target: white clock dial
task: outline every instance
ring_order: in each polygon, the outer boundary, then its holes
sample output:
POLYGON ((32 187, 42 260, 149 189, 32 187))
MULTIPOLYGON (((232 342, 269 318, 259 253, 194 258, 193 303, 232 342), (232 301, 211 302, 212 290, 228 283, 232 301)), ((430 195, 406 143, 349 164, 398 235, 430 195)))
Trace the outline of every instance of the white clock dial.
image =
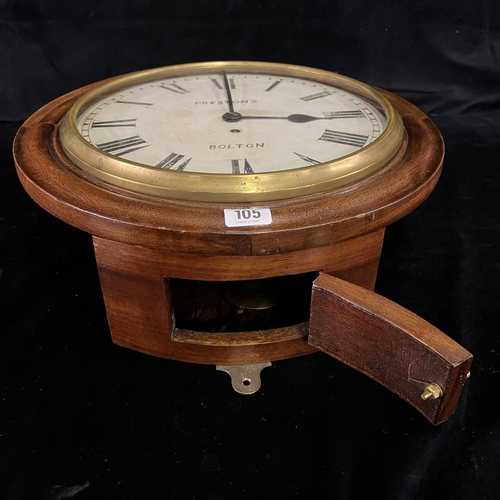
POLYGON ((165 198, 215 202, 237 202, 275 200, 323 192, 363 179, 387 165, 404 145, 404 123, 386 97, 368 86, 337 74, 305 67, 268 63, 236 61, 180 65, 138 72, 97 84, 85 91, 60 122, 60 143, 69 160, 91 179, 131 191, 165 198))
POLYGON ((228 71, 177 76, 129 86, 97 100, 79 114, 76 123, 77 129, 84 139, 106 153, 132 162, 162 169, 199 173, 234 174, 257 174, 295 169, 331 161, 354 153, 376 140, 386 128, 387 120, 383 113, 371 102, 343 89, 311 80, 286 76, 228 71))

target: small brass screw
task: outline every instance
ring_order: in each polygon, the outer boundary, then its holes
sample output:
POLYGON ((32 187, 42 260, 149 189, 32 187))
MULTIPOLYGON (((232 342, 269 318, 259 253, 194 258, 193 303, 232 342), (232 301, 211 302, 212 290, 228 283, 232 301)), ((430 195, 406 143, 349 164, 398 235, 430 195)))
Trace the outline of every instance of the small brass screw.
POLYGON ((443 396, 443 392, 441 388, 438 384, 432 383, 427 385, 421 395, 422 400, 434 400, 439 398, 443 396))

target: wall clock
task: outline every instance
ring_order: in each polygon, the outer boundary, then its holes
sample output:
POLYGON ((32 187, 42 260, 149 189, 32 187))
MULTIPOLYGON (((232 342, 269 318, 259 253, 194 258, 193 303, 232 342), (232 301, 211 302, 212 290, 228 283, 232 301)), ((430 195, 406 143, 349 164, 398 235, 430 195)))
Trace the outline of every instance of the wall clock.
POLYGON ((248 62, 219 62, 172 66, 118 77, 77 90, 46 105, 25 122, 13 144, 16 167, 23 186, 35 201, 58 218, 92 234, 112 340, 117 344, 163 358, 214 365, 230 374, 234 388, 242 393, 253 393, 260 386, 260 371, 271 362, 321 350, 377 380, 410 403, 436 425, 454 413, 473 358, 469 352, 421 318, 373 292, 385 227, 410 212, 430 194, 440 176, 444 147, 438 130, 422 112, 398 97, 334 73, 291 65, 248 62))

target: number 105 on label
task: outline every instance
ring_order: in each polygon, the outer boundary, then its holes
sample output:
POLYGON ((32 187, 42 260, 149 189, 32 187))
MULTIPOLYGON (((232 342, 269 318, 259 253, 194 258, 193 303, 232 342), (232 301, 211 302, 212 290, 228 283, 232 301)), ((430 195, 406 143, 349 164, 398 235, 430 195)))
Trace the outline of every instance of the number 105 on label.
POLYGON ((250 207, 251 208, 224 209, 225 223, 227 227, 249 226, 264 225, 268 225, 272 223, 272 217, 270 208, 254 207, 256 208, 250 207))

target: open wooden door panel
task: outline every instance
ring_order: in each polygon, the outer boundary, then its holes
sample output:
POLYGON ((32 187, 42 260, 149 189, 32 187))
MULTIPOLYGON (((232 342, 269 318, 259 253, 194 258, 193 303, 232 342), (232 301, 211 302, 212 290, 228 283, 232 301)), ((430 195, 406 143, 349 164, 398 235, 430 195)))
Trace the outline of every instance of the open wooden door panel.
POLYGON ((418 410, 432 423, 436 425, 448 419, 455 411, 472 362, 472 355, 448 336, 421 318, 399 305, 371 291, 327 274, 322 274, 313 282, 309 339, 310 344, 351 367, 367 375, 399 395, 418 410))

